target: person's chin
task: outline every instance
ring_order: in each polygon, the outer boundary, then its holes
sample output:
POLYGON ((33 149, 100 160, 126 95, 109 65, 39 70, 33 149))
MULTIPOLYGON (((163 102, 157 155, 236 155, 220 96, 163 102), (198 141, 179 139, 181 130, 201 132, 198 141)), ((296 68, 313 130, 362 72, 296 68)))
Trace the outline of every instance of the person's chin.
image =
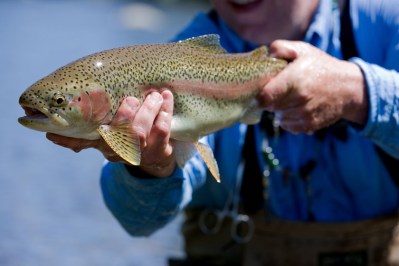
POLYGON ((234 22, 243 26, 248 26, 261 23, 265 20, 265 8, 266 10, 265 4, 266 4, 264 0, 227 0, 230 6, 229 8, 234 18, 234 22))

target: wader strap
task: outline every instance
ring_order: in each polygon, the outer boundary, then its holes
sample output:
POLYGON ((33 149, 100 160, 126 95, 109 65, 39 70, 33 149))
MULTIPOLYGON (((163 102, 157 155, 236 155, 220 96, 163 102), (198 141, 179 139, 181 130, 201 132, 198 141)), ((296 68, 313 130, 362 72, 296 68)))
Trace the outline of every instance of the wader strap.
POLYGON ((264 200, 263 193, 264 189, 263 185, 261 168, 257 154, 256 149, 256 142, 255 129, 256 125, 248 125, 242 155, 244 159, 244 168, 241 188, 240 192, 242 200, 243 207, 245 211, 249 214, 254 214, 258 211, 264 207, 264 200))
POLYGON ((355 42, 353 28, 350 16, 350 0, 346 0, 342 11, 341 12, 340 19, 341 23, 340 34, 341 49, 344 61, 345 60, 347 60, 352 57, 358 57, 359 55, 355 42))

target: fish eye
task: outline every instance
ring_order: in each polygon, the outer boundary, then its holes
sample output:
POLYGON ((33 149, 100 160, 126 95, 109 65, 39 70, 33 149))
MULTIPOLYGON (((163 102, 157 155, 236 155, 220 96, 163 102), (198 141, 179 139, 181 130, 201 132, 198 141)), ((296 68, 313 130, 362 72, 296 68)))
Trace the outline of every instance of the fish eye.
POLYGON ((67 103, 66 99, 64 95, 60 93, 55 93, 57 94, 54 94, 52 101, 53 99, 53 106, 56 107, 61 107, 66 105, 67 103))

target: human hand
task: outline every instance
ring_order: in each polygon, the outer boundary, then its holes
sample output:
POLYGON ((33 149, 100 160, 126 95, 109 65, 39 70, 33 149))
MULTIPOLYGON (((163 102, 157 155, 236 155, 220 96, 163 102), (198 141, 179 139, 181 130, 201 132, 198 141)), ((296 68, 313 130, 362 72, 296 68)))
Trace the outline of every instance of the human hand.
POLYGON ((282 128, 295 134, 300 133, 311 133, 316 130, 326 127, 341 119, 345 119, 363 126, 366 122, 368 114, 368 101, 364 78, 360 69, 356 64, 334 58, 315 47, 303 42, 278 40, 271 44, 271 56, 286 59, 292 62, 285 69, 264 86, 258 97, 259 104, 267 110, 278 114, 280 124, 282 128))
MULTIPOLYGON (((154 92, 148 95, 141 106, 138 100, 133 97, 128 97, 123 101, 110 125, 116 126, 122 124, 129 123, 131 130, 135 131, 140 140, 141 148, 141 161, 140 166, 141 170, 152 176, 159 177, 169 176, 173 171, 176 166, 176 164, 173 152, 173 148, 169 140, 173 110, 173 96, 170 91, 165 90, 160 93, 154 92)), ((47 133, 47 138, 56 144, 71 149, 76 152, 89 148, 94 148, 100 151, 109 161, 116 162, 126 162, 110 148, 102 138, 97 140, 90 140, 71 138, 49 133, 47 133)))

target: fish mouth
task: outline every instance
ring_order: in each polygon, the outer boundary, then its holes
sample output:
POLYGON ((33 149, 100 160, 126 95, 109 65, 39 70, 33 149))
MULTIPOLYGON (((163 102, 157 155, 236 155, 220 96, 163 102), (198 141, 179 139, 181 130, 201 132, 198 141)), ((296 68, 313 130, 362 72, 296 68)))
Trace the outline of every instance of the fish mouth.
POLYGON ((47 108, 38 108, 27 105, 20 104, 25 112, 25 116, 18 118, 18 122, 24 126, 33 129, 40 131, 49 132, 53 131, 58 128, 67 126, 70 124, 58 114, 54 112, 50 112, 47 108))
POLYGON ((27 107, 23 107, 24 110, 26 115, 25 117, 21 117, 21 118, 35 120, 39 120, 48 119, 48 116, 44 114, 44 113, 39 110, 35 108, 27 107))

